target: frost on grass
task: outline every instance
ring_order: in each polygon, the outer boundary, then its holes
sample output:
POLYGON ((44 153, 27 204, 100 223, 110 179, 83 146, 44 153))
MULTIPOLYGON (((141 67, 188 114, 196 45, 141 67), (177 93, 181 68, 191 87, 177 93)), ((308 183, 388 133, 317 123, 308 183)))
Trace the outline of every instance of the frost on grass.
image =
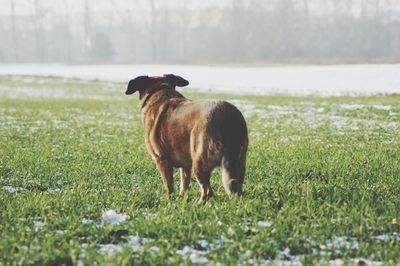
MULTIPOLYGON (((136 235, 137 236, 129 236, 127 239, 127 241, 124 245, 124 246, 132 249, 133 251, 141 253, 144 250, 143 247, 144 244, 150 243, 154 241, 154 239, 146 238, 142 238, 136 235)), ((153 253, 158 253, 159 251, 159 249, 157 250, 158 247, 153 246, 148 250, 153 253)))
POLYGON ((176 251, 176 253, 185 259, 189 259, 192 263, 197 263, 204 264, 209 263, 209 260, 205 257, 204 256, 209 252, 192 248, 188 246, 185 246, 183 249, 176 251))
POLYGON ((61 191, 61 189, 59 188, 54 188, 56 189, 50 188, 47 190, 50 194, 60 193, 61 191))
POLYGON ((122 251, 122 247, 114 244, 99 244, 98 247, 99 247, 98 251, 104 255, 109 256, 113 256, 117 254, 122 251))
POLYGON ((34 221, 33 223, 36 231, 40 230, 44 227, 45 223, 40 221, 34 221))
POLYGON ((113 225, 117 225, 126 220, 127 220, 128 216, 124 214, 120 214, 115 212, 115 211, 110 209, 110 210, 105 211, 102 215, 102 218, 105 223, 113 225))
POLYGON ((82 220, 82 224, 85 225, 94 225, 95 223, 93 220, 84 218, 82 220))
POLYGON ((3 189, 9 193, 12 194, 16 193, 14 194, 17 194, 19 192, 23 191, 24 189, 21 187, 5 186, 3 186, 3 189))
POLYGON ((369 266, 383 266, 384 264, 383 262, 373 261, 368 259, 358 258, 357 259, 353 259, 346 261, 345 261, 341 259, 330 260, 328 263, 324 261, 321 261, 321 264, 325 265, 336 266, 358 265, 369 266))
POLYGON ((160 248, 156 246, 152 246, 147 250, 151 253, 156 254, 160 252, 160 248))
MULTIPOLYGON (((152 254, 156 254, 160 252, 160 248, 154 245, 146 248, 145 244, 149 243, 154 242, 154 239, 146 238, 142 238, 136 235, 134 236, 128 236, 125 242, 119 245, 107 243, 108 244, 100 244, 96 246, 99 253, 105 256, 111 257, 116 255, 121 252, 125 248, 130 248, 133 252, 141 254, 146 251, 152 254)), ((83 251, 80 257, 86 257, 86 250, 90 247, 88 243, 84 243, 80 245, 83 251)))
POLYGON ((23 191, 23 188, 19 187, 7 186, 3 186, 3 189, 7 191, 7 192, 11 194, 21 192, 19 191, 23 191))
POLYGON ((342 135, 348 132, 354 132, 361 131, 370 134, 382 134, 376 131, 386 130, 389 133, 397 132, 400 128, 400 124, 395 119, 396 114, 392 105, 378 105, 373 103, 361 104, 356 103, 338 104, 324 102, 320 103, 304 102, 300 104, 276 105, 267 105, 255 104, 251 102, 237 101, 238 107, 247 119, 255 116, 257 125, 266 129, 263 131, 254 131, 250 132, 252 137, 263 137, 275 133, 280 133, 280 142, 290 142, 299 141, 304 139, 308 136, 300 136, 295 131, 293 135, 281 134, 286 127, 303 129, 310 129, 311 134, 315 129, 331 129, 335 134, 342 135))
MULTIPOLYGON (((268 266, 268 265, 281 266, 299 266, 303 265, 301 261, 302 256, 300 255, 292 255, 290 254, 290 250, 291 249, 287 248, 282 251, 278 252, 278 253, 275 258, 276 259, 271 260, 267 259, 262 261, 258 263, 251 260, 249 261, 251 265, 268 266)), ((249 252, 248 255, 252 255, 249 252)))
POLYGON ((393 233, 392 235, 386 234, 379 235, 374 237, 374 239, 382 242, 389 242, 393 240, 393 241, 400 242, 400 233, 393 233))
MULTIPOLYGON (((287 248, 282 251, 278 252, 278 253, 275 258, 274 262, 290 262, 295 264, 293 265, 301 265, 300 261, 301 257, 300 255, 292 255, 290 254, 290 250, 291 249, 287 248)), ((287 263, 286 265, 288 265, 287 263)))
POLYGON ((272 226, 272 222, 268 221, 260 221, 256 224, 258 224, 258 226, 263 228, 267 228, 272 226))
POLYGON ((342 237, 335 236, 333 239, 334 240, 327 240, 326 243, 326 247, 329 249, 343 249, 341 248, 348 249, 357 249, 359 248, 359 244, 357 238, 353 237, 342 236, 342 237))

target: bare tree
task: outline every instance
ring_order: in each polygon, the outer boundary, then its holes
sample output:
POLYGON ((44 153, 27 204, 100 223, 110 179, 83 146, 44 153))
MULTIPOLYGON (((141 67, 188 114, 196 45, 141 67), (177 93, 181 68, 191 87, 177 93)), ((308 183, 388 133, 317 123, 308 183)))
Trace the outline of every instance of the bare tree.
POLYGON ((91 34, 91 12, 89 0, 84 0, 84 23, 83 21, 84 27, 84 46, 83 44, 85 60, 88 61, 90 60, 90 53, 92 37, 91 34))
POLYGON ((11 12, 11 19, 12 35, 14 50, 14 59, 15 61, 19 61, 19 48, 17 36, 16 16, 15 13, 15 4, 14 0, 10 0, 11 12))
POLYGON ((41 9, 40 0, 34 0, 34 7, 33 5, 34 11, 34 29, 35 43, 36 59, 41 63, 44 59, 44 43, 43 36, 42 21, 44 14, 43 10, 41 9))
POLYGON ((181 43, 180 55, 181 59, 185 59, 187 55, 188 32, 189 26, 189 17, 190 19, 189 11, 189 7, 190 1, 188 0, 181 0, 180 17, 181 25, 181 29, 180 38, 181 36, 180 45, 181 43))
POLYGON ((156 0, 146 0, 145 2, 148 4, 149 10, 144 6, 140 0, 136 0, 137 7, 138 7, 142 14, 141 19, 144 22, 145 28, 149 35, 150 39, 151 52, 151 56, 153 61, 157 61, 159 60, 159 56, 157 40, 157 32, 159 23, 158 22, 158 17, 160 16, 159 12, 159 8, 156 4, 156 0))
POLYGON ((66 59, 68 62, 71 61, 71 39, 70 20, 70 16, 68 2, 67 0, 63 0, 64 9, 65 13, 65 34, 66 52, 66 59))

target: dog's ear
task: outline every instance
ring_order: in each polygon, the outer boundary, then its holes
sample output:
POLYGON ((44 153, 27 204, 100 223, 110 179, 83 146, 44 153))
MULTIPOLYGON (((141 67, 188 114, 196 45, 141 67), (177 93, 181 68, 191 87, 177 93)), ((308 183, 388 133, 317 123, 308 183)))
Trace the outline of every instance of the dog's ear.
POLYGON ((166 74, 164 76, 170 84, 176 86, 180 87, 184 87, 190 84, 189 83, 186 79, 185 79, 179 76, 171 74, 166 74))
POLYGON ((152 79, 148 76, 139 76, 134 79, 130 80, 126 91, 125 94, 128 95, 132 94, 141 89, 142 89, 151 82, 152 82, 152 79))

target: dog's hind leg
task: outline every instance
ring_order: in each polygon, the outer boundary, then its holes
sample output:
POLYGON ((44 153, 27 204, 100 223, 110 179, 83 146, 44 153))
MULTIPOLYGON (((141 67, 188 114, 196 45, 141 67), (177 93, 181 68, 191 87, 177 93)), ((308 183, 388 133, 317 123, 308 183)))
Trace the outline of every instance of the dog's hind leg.
POLYGON ((170 163, 167 158, 161 157, 156 157, 156 164, 161 176, 165 187, 169 195, 170 194, 173 192, 173 169, 170 163))
POLYGON ((200 186, 201 195, 197 203, 199 205, 208 199, 213 195, 213 192, 210 183, 211 170, 207 169, 203 169, 202 164, 198 161, 193 164, 193 171, 198 183, 200 186))
POLYGON ((191 169, 189 168, 181 168, 180 171, 181 178, 180 181, 180 195, 182 196, 187 192, 191 179, 191 169))
POLYGON ((239 196, 242 194, 246 163, 246 158, 247 144, 241 146, 238 153, 230 151, 231 152, 226 152, 222 159, 222 179, 224 188, 227 194, 231 195, 233 194, 239 196))

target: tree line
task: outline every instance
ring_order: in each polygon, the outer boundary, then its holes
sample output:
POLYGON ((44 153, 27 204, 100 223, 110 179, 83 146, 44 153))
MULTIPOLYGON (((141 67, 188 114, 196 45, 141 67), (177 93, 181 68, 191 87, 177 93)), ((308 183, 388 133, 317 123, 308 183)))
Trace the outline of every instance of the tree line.
POLYGON ((72 11, 68 0, 54 0, 58 5, 52 8, 44 4, 46 0, 2 0, 2 6, 8 5, 10 12, 0 16, 0 62, 55 62, 78 63, 177 63, 204 64, 253 64, 276 63, 333 63, 398 62, 400 58, 400 0, 272 0, 268 1, 246 0, 225 0, 223 4, 211 1, 207 4, 199 6, 195 0, 129 0, 123 1, 109 0, 109 10, 97 10, 95 0, 82 0, 77 3, 81 9, 72 11), (29 3, 31 12, 20 14, 17 9, 21 2, 29 3))

